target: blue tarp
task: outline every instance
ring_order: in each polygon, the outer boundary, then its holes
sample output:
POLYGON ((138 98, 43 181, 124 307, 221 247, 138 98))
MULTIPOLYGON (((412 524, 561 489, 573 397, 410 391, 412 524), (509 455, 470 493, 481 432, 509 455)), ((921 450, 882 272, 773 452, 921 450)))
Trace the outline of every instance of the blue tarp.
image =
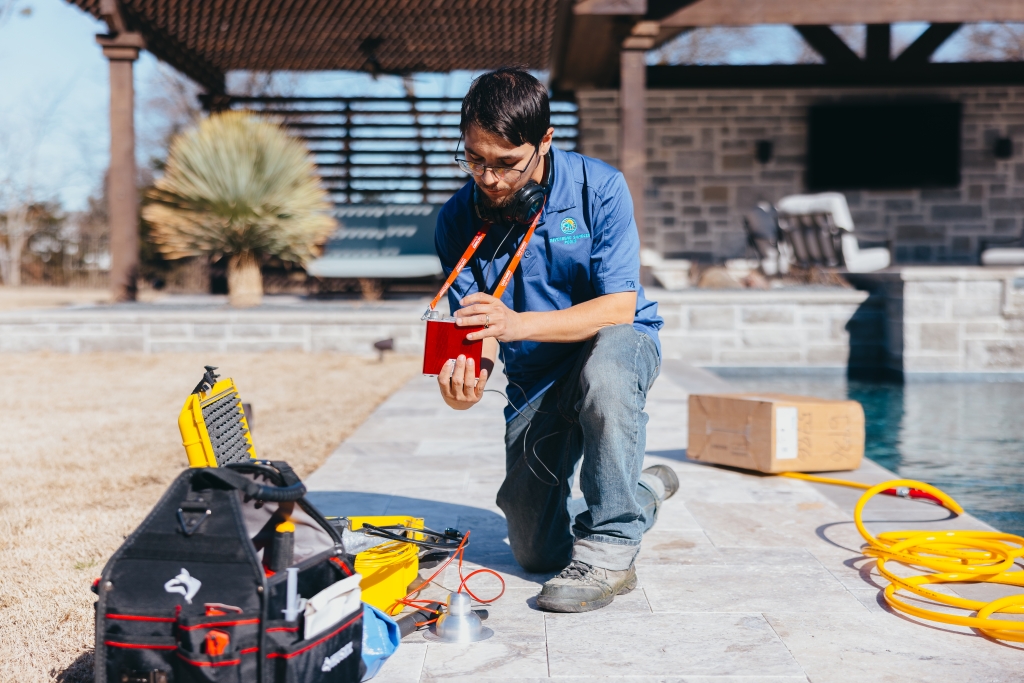
POLYGON ((383 664, 397 649, 401 641, 401 637, 397 623, 375 607, 364 603, 362 646, 362 659, 367 669, 361 681, 366 681, 374 677, 379 671, 383 664))

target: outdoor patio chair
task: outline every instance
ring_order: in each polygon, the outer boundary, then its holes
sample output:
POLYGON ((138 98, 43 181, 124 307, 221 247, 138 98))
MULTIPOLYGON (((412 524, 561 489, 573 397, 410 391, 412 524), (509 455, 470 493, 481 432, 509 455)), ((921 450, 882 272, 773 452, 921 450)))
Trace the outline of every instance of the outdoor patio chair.
POLYGON ((858 240, 853 234, 854 224, 844 194, 835 192, 810 195, 790 195, 779 200, 778 204, 780 244, 784 242, 791 248, 793 262, 803 267, 817 266, 832 267, 844 265, 849 272, 861 273, 877 271, 888 267, 891 262, 891 252, 886 246, 862 249, 858 240))
POLYGON ((1024 232, 1020 236, 1008 238, 988 237, 979 239, 979 260, 982 265, 991 266, 1024 266, 1024 232))
POLYGON ((748 244, 758 256, 762 271, 765 275, 771 277, 777 274, 783 274, 788 273, 789 259, 780 257, 778 212, 771 203, 762 201, 743 216, 743 221, 748 244))

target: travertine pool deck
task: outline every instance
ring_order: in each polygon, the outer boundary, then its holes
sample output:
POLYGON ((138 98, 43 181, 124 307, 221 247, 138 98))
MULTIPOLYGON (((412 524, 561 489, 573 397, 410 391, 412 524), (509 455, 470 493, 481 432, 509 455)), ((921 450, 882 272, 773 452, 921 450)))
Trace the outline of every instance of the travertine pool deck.
MULTIPOLYGON (((882 601, 874 561, 859 554, 862 542, 851 521, 858 491, 701 465, 685 459, 687 393, 730 389, 712 374, 670 361, 649 395, 648 463, 672 465, 680 476, 681 490, 664 504, 657 524, 645 537, 637 565, 639 588, 600 611, 575 615, 542 613, 533 598, 548 575, 530 575, 517 568, 507 544, 504 519, 493 501, 504 472, 502 397, 491 393, 471 411, 453 412, 440 401, 434 378, 416 378, 377 409, 307 482, 313 499, 328 514, 406 514, 425 517, 428 526, 473 531, 466 557, 470 568, 483 565, 501 572, 508 586, 503 597, 488 608, 492 639, 465 646, 428 643, 418 634, 408 637, 375 680, 383 683, 426 681, 537 681, 541 680, 697 683, 919 681, 923 683, 1024 681, 1024 648, 987 640, 968 629, 916 621, 891 612, 882 601)), ((969 515, 951 519, 943 508, 887 497, 873 502, 866 516, 873 531, 914 528, 989 528, 969 515)), ((839 475, 874 484, 893 476, 867 460, 859 471, 839 475)), ((962 587, 957 590, 986 600, 1006 593, 996 589, 962 587)), ((497 582, 484 577, 473 589, 481 595, 492 594, 497 582)), ((457 574, 452 567, 445 575, 445 587, 457 588, 457 574)))

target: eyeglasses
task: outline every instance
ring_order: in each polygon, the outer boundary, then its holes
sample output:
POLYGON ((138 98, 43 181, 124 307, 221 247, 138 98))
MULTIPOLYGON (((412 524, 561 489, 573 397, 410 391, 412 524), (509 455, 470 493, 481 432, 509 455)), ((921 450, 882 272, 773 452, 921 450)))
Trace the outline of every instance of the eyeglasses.
POLYGON ((539 149, 535 146, 533 151, 524 168, 520 169, 510 167, 492 166, 468 161, 467 159, 456 156, 455 159, 461 170, 476 177, 482 177, 488 169, 495 177, 513 184, 517 182, 530 167, 539 149))

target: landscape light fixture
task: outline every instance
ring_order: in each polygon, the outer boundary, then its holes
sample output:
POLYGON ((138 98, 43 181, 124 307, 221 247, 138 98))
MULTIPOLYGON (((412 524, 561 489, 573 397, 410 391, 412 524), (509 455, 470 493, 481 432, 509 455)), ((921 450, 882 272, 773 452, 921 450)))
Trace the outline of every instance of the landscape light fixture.
POLYGON ((374 342, 373 346, 379 352, 378 361, 383 363, 385 352, 388 351, 394 351, 394 338, 389 338, 387 339, 381 340, 374 342))
POLYGON ((1000 137, 995 140, 993 151, 995 158, 1003 160, 1011 158, 1013 155, 1013 142, 1011 138, 1007 137, 1000 137))
POLYGON ((758 162, 762 164, 767 164, 773 158, 773 142, 769 140, 758 140, 755 144, 755 156, 758 162))

